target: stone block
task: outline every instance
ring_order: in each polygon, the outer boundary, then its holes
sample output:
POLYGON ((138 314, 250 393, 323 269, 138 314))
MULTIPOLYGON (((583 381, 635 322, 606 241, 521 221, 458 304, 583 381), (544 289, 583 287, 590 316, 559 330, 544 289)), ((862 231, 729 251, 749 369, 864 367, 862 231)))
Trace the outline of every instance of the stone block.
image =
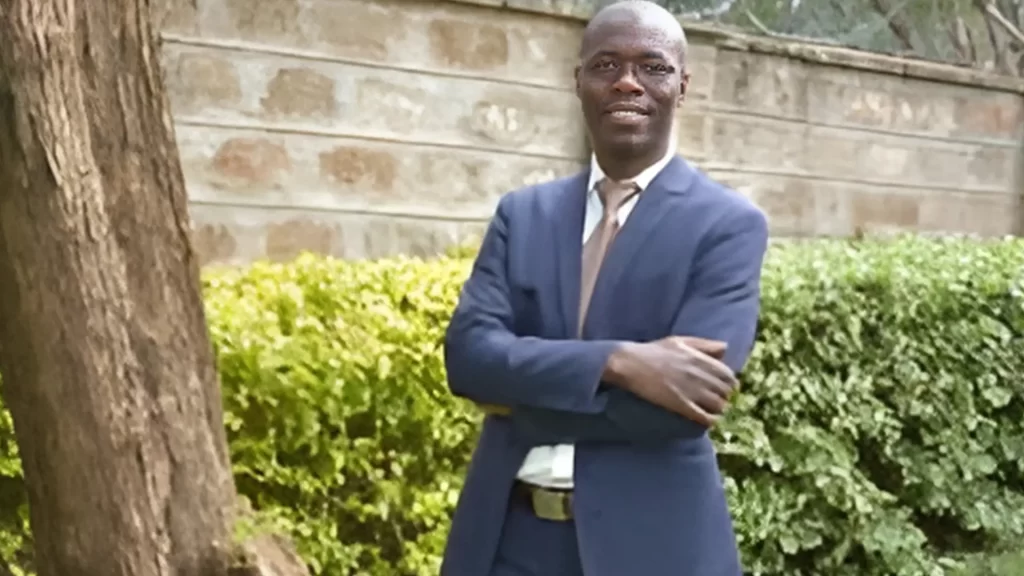
POLYGON ((304 45, 305 31, 299 22, 303 4, 298 0, 219 0, 218 5, 220 9, 214 11, 215 18, 204 21, 204 32, 214 36, 239 39, 262 43, 284 45, 304 45))
MULTIPOLYGON (((442 88, 439 84, 428 81, 424 82, 424 89, 418 86, 420 78, 407 73, 384 71, 370 71, 360 74, 353 70, 356 76, 350 77, 353 85, 354 98, 345 100, 346 115, 341 120, 361 131, 369 130, 418 136, 424 128, 429 129, 428 120, 438 114, 444 114, 444 110, 428 109, 437 99, 435 93, 431 92, 430 87, 442 88), (402 82, 402 78, 409 78, 413 81, 402 82)), ((456 105, 468 106, 469 102, 455 101, 456 105)))
POLYGON ((340 57, 377 61, 400 61, 405 58, 403 47, 407 35, 418 33, 421 23, 415 20, 416 13, 423 11, 424 3, 354 0, 315 0, 305 5, 307 12, 305 20, 311 33, 306 40, 312 47, 340 57))
POLYGON ((721 49, 717 53, 717 61, 714 73, 714 85, 713 98, 714 102, 742 109, 748 112, 757 112, 791 118, 804 118, 807 114, 808 103, 807 68, 800 62, 780 57, 721 49))
POLYGON ((893 130, 909 133, 928 133, 940 136, 948 135, 952 128, 951 124, 953 101, 946 87, 938 83, 921 79, 907 78, 893 86, 887 87, 892 89, 892 111, 888 127, 893 130))
POLYGON ((500 20, 508 29, 510 59, 500 76, 504 79, 514 82, 550 86, 574 90, 574 71, 579 62, 579 52, 583 29, 582 23, 554 18, 531 18, 503 12, 500 20))
POLYGON ((713 119, 711 131, 710 157, 716 162, 740 166, 746 169, 765 168, 776 170, 801 168, 804 162, 805 148, 809 143, 804 139, 806 128, 802 123, 764 118, 719 114, 713 119))
POLYGON ((192 114, 208 109, 233 108, 240 106, 243 96, 241 82, 238 72, 231 60, 215 52, 189 51, 165 51, 165 59, 164 66, 168 96, 175 114, 192 114))
POLYGON ((921 182, 921 174, 911 171, 915 154, 918 149, 902 141, 877 137, 873 139, 863 139, 856 155, 859 166, 858 174, 830 174, 830 176, 845 177, 873 181, 898 182, 921 182))
POLYGON ((1016 148, 1008 145, 1004 146, 993 145, 978 147, 968 156, 964 173, 964 179, 969 185, 994 188, 999 188, 1008 193, 1012 193, 1011 176, 1014 171, 1017 154, 1016 148))
POLYGON ((375 192, 389 194, 394 188, 399 163, 394 155, 383 149, 370 149, 352 145, 337 147, 319 154, 320 177, 329 184, 347 186, 354 185, 367 188, 375 192))
POLYGON ((751 190, 751 200, 764 211, 769 221, 770 234, 783 237, 800 237, 813 235, 816 231, 817 209, 817 200, 813 184, 806 180, 777 178, 759 185, 740 186, 751 190))
POLYGON ((1015 142, 1021 133, 1021 126, 1024 121, 1022 110, 1024 103, 1020 94, 977 90, 956 99, 953 117, 955 125, 955 135, 963 137, 1000 139, 1015 142))
POLYGON ((268 83, 266 94, 261 101, 262 110, 269 116, 298 117, 308 119, 319 119, 333 117, 337 109, 335 94, 335 80, 314 69, 297 67, 280 68, 268 83))
POLYGON ((690 159, 702 159, 708 155, 710 151, 708 132, 714 121, 704 111, 684 105, 683 109, 676 117, 676 146, 679 154, 690 159))
POLYGON ((429 23, 427 34, 432 58, 447 67, 474 70, 490 70, 501 69, 509 63, 509 40, 506 30, 499 25, 446 18, 436 18, 429 23))
POLYGON ((253 218, 251 211, 243 210, 231 205, 214 205, 191 203, 189 209, 192 222, 192 243, 202 265, 239 265, 264 257, 264 228, 262 219, 253 218))
POLYGON ((279 189, 284 186, 292 165, 288 152, 280 143, 266 139, 237 136, 226 140, 220 143, 211 157, 207 159, 210 165, 211 183, 220 188, 248 191, 266 188, 279 189))
POLYGON ((712 99, 715 86, 715 76, 717 53, 717 48, 713 45, 701 44, 694 42, 689 45, 685 61, 685 69, 691 75, 687 91, 686 100, 689 105, 699 105, 712 99))
POLYGON ((338 233, 336 226, 309 218, 295 218, 284 221, 270 223, 266 226, 265 235, 265 255, 269 260, 281 262, 293 260, 303 252, 310 252, 318 254, 329 255, 335 252, 335 243, 338 233))
POLYGON ((968 233, 988 237, 995 237, 1019 233, 1018 227, 1022 216, 1020 199, 1010 195, 992 194, 958 193, 945 191, 934 191, 921 196, 919 230, 927 232, 954 233, 968 233))
POLYGON ((872 90, 844 84, 819 83, 813 83, 810 92, 810 120, 835 124, 856 125, 874 128, 886 128, 890 123, 893 105, 892 94, 881 90, 872 90))
POLYGON ((851 199, 852 224, 854 229, 868 233, 887 233, 893 231, 908 231, 916 229, 920 221, 920 195, 914 191, 904 194, 875 190, 864 187, 853 191, 851 199))
POLYGON ((239 249, 238 240, 229 226, 221 223, 206 223, 193 228, 192 234, 192 245, 199 257, 199 261, 201 265, 220 262, 232 262, 239 249))
POLYGON ((464 132, 473 142, 484 145, 496 145, 503 148, 526 149, 536 142, 556 142, 561 153, 575 156, 582 155, 580 135, 583 123, 578 101, 575 97, 566 93, 525 87, 504 87, 488 86, 481 91, 469 110, 462 115, 460 124, 464 132))
POLYGON ((804 157, 800 165, 810 173, 833 176, 837 178, 846 177, 870 178, 873 171, 872 167, 864 165, 860 151, 866 146, 866 134, 825 127, 806 127, 804 136, 805 140, 804 157))
POLYGON ((971 146, 944 146, 942 141, 936 139, 935 143, 918 141, 916 146, 908 147, 910 158, 904 180, 919 184, 930 184, 947 188, 968 185, 970 180, 967 170, 967 165, 972 154, 971 146))
POLYGON ((796 175, 763 174, 751 173, 733 169, 709 168, 708 173, 716 180, 736 190, 750 199, 766 213, 771 236, 779 237, 842 236, 850 233, 844 188, 833 183, 824 183, 796 175))

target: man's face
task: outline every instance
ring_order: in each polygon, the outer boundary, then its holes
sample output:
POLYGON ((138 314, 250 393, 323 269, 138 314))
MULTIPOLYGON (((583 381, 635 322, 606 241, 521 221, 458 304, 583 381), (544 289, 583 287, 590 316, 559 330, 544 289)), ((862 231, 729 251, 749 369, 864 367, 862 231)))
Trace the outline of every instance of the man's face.
POLYGON ((580 65, 576 71, 576 88, 594 148, 634 155, 640 155, 663 150, 670 138, 675 109, 681 104, 689 76, 683 73, 680 45, 659 28, 630 19, 606 22, 594 29, 585 43, 580 65))

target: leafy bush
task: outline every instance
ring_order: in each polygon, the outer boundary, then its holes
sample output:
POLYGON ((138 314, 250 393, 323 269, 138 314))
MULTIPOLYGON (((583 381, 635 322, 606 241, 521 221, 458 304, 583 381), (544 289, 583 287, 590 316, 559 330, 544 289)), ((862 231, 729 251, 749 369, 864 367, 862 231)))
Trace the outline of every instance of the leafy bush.
POLYGON ((294 535, 315 572, 322 574, 437 574, 448 522, 475 439, 480 417, 470 406, 452 397, 445 386, 441 349, 445 324, 469 263, 457 260, 428 263, 401 259, 372 263, 335 262, 307 256, 289 266, 258 264, 247 269, 210 272, 206 276, 206 297, 211 335, 218 349, 233 467, 239 491, 272 523, 294 535))
POLYGON ((942 574, 954 556, 1002 547, 1024 534, 1024 383, 1024 242, 904 238, 894 242, 816 242, 774 247, 765 271, 759 344, 743 377, 747 389, 717 437, 748 568, 768 574, 891 575, 942 574))
MULTIPOLYGON (((1017 565, 1003 552, 1024 540, 1024 337, 1024 242, 904 238, 894 241, 823 241, 773 246, 765 268, 760 340, 742 377, 744 388, 729 417, 715 434, 745 562, 750 573, 795 576, 926 576, 956 573, 964 557, 976 566, 989 551, 1001 554, 989 566, 1017 565)), ((261 522, 291 533, 318 575, 436 575, 449 517, 475 440, 479 417, 475 409, 451 397, 444 384, 441 344, 444 327, 471 262, 453 256, 430 262, 402 259, 373 262, 340 262, 305 256, 288 265, 257 264, 242 270, 207 270, 204 285, 212 335, 218 351, 233 464, 239 491, 251 501, 261 522)), ((7 554, 21 541, 20 475, 3 414, 0 418, 0 504, 0 551, 7 554)))

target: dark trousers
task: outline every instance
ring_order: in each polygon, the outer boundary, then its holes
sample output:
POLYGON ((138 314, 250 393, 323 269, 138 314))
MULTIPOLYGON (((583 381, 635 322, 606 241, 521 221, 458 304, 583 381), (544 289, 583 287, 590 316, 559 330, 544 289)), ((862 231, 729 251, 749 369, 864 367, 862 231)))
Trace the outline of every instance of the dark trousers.
POLYGON ((528 503, 524 499, 513 497, 510 502, 509 509, 503 528, 498 551, 490 576, 583 576, 574 521, 556 522, 543 520, 535 516, 528 503))

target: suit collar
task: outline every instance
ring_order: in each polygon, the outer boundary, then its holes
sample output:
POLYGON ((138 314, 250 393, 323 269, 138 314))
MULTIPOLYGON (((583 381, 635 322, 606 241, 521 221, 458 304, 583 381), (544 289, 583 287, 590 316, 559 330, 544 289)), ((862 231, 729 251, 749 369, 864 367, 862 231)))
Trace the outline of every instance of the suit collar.
MULTIPOLYGON (((645 170, 645 174, 651 170, 651 178, 647 186, 640 186, 644 193, 640 194, 641 200, 645 196, 656 196, 660 193, 675 194, 685 194, 692 188, 696 180, 697 170, 686 160, 680 156, 672 154, 663 159, 664 165, 660 162, 645 170)), ((605 176, 593 159, 588 169, 570 180, 569 185, 574 188, 573 194, 580 192, 584 195, 593 191, 596 183, 605 176), (581 191, 574 189, 586 183, 587 188, 581 191)))
MULTIPOLYGON (((675 156, 674 152, 670 148, 663 157, 642 171, 636 176, 627 180, 634 182, 637 185, 641 192, 648 189, 652 182, 669 163, 675 156)), ((605 178, 606 175, 597 160, 596 155, 592 154, 591 157, 588 190, 593 193, 598 182, 605 178)))

